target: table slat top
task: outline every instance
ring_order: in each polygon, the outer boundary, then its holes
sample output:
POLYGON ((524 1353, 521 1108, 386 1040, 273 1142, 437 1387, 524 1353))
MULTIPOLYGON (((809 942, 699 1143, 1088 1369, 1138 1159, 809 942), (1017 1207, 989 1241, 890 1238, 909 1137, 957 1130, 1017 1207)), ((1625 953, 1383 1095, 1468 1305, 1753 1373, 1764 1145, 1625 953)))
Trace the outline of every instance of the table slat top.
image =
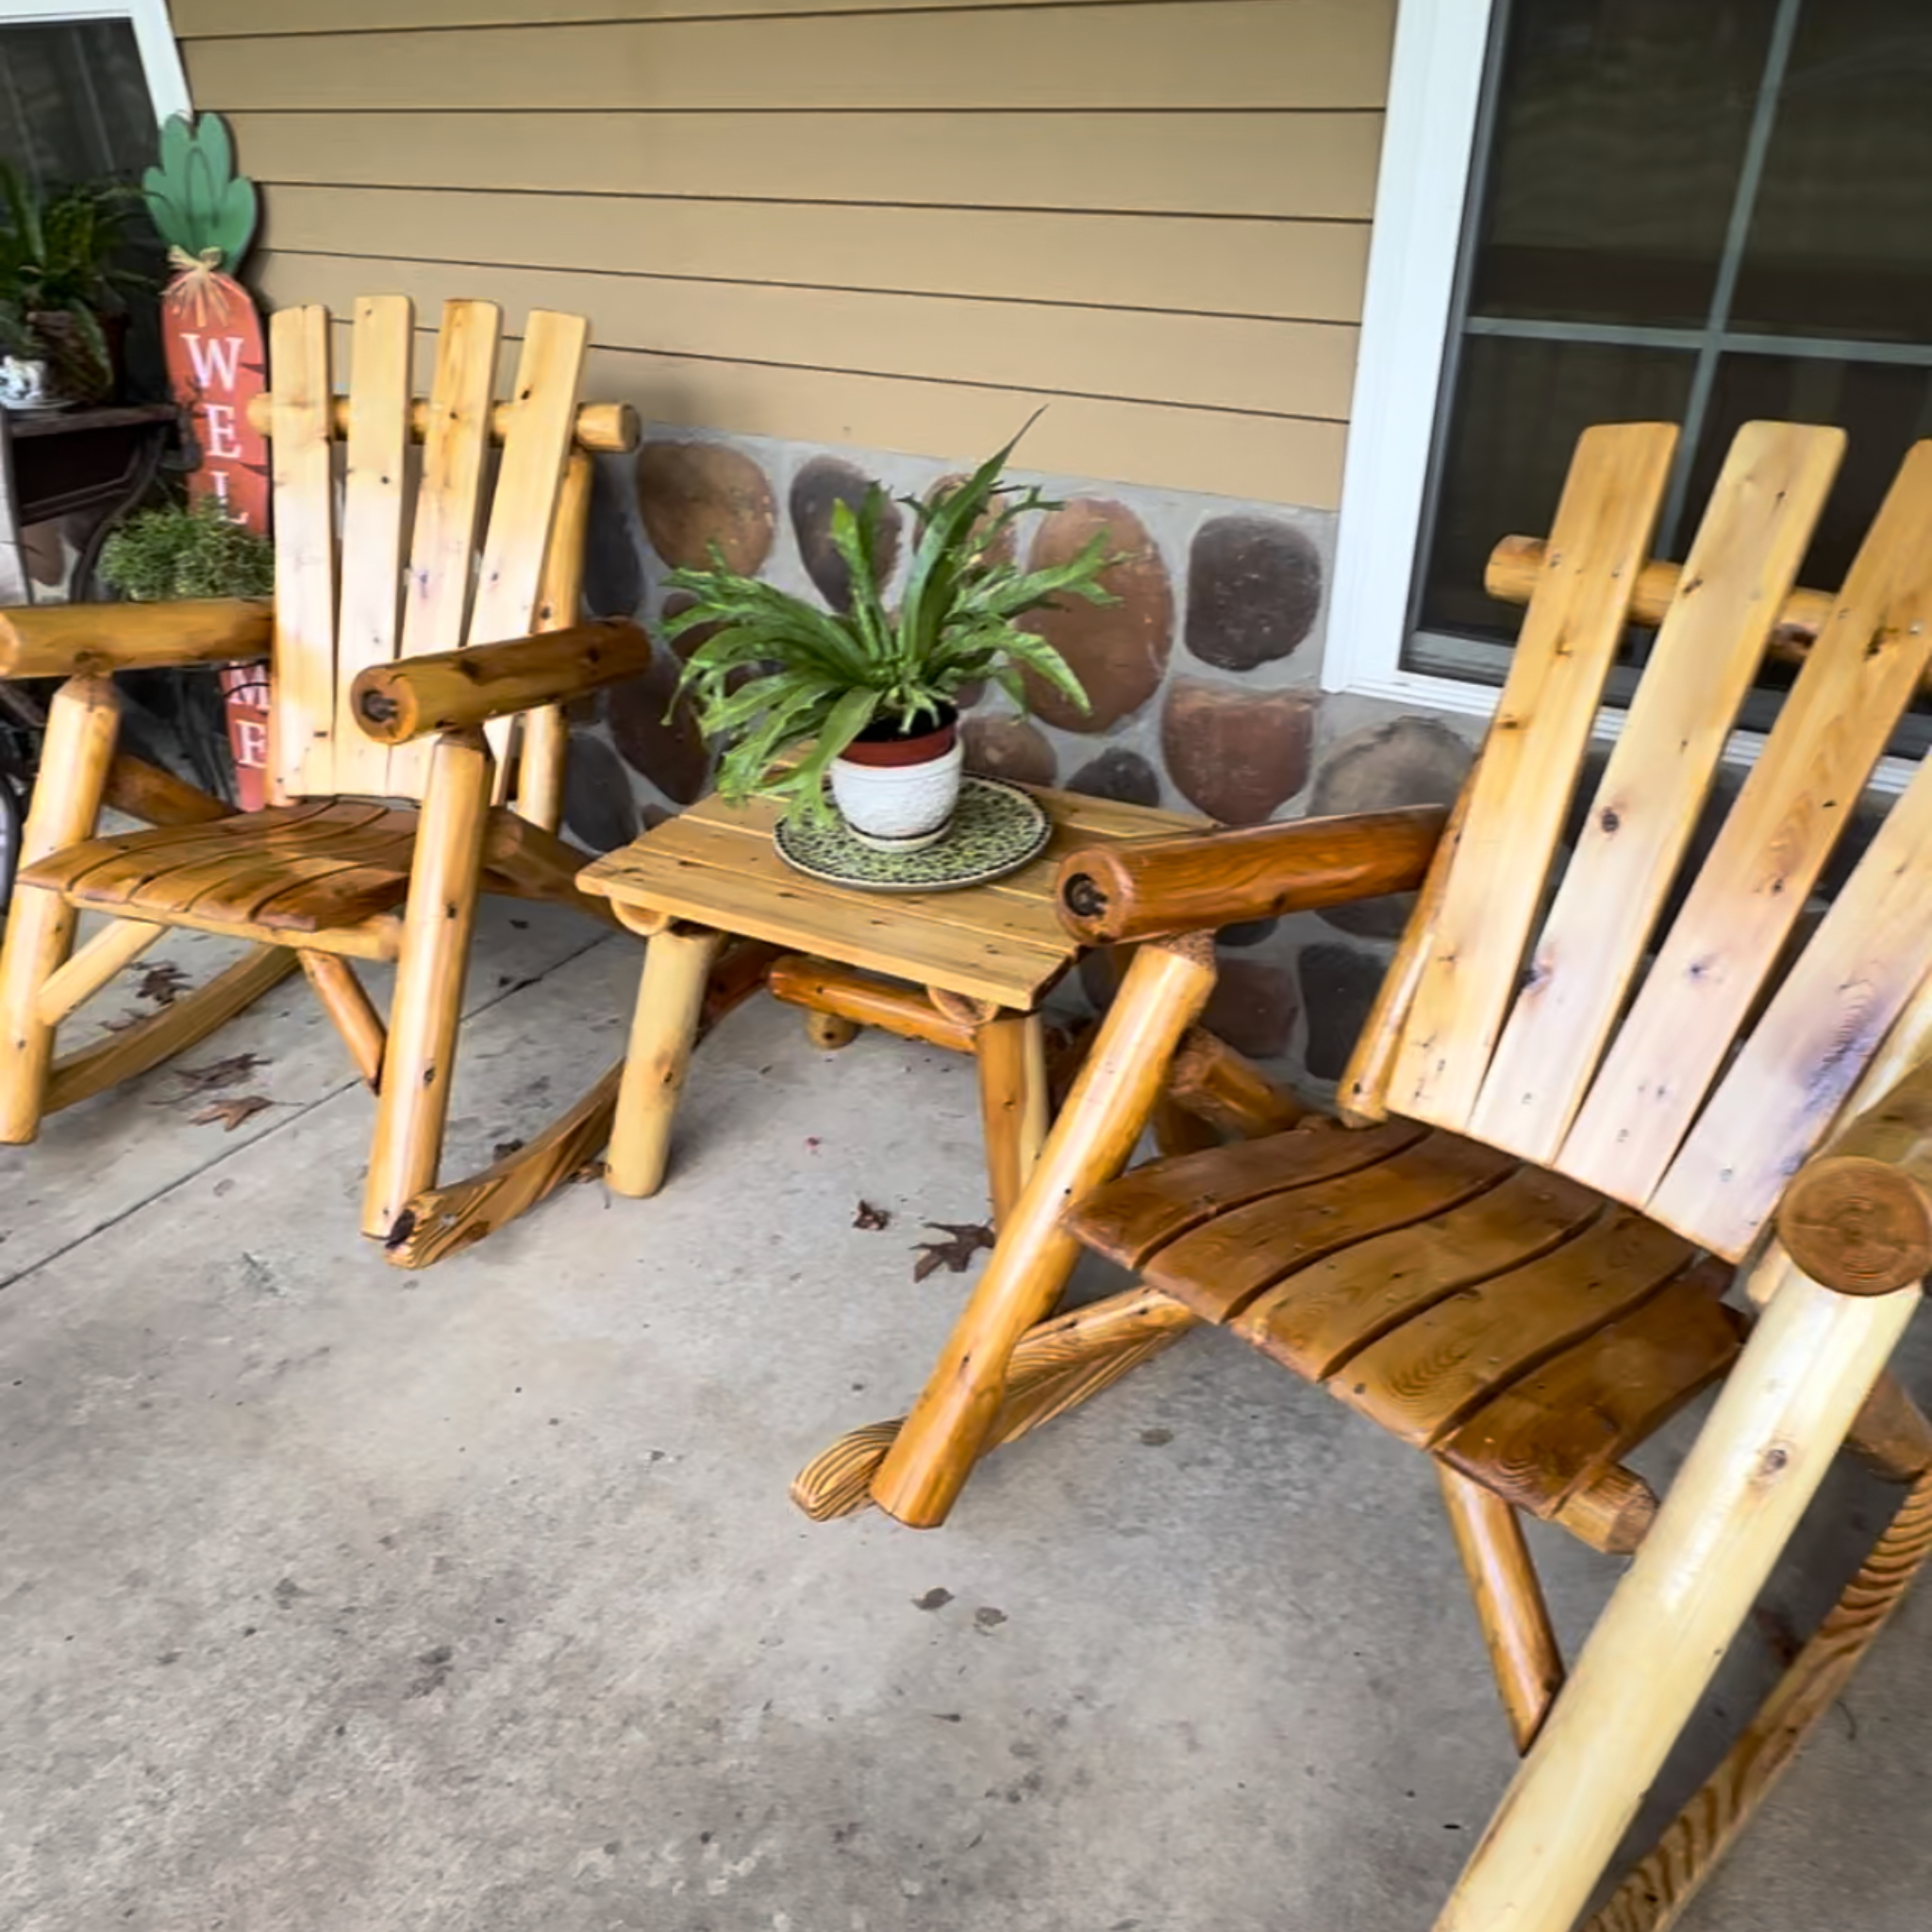
POLYGON ((869 893, 832 887, 799 874, 779 858, 770 836, 783 808, 766 799, 730 808, 713 794, 635 841, 592 862, 580 875, 580 886, 627 910, 687 920, 842 963, 1024 1010, 1030 1008, 1078 956, 1081 944, 1059 924, 1053 882, 1066 855, 1094 842, 1164 838, 1209 828, 1197 817, 1028 787, 1054 819, 1054 834, 1041 857, 1002 881, 959 891, 908 894, 869 893))

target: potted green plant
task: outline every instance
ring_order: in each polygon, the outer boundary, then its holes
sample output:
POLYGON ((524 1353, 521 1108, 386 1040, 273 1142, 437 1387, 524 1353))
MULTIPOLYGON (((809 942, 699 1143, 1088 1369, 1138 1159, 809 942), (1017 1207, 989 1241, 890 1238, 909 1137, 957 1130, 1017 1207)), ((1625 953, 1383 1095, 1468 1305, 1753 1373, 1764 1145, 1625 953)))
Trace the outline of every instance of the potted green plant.
POLYGON ((100 557, 99 573, 104 581, 133 602, 271 596, 274 586, 273 541, 228 517, 211 496, 192 505, 168 504, 136 513, 108 538, 100 557))
POLYGON ((118 183, 82 183, 47 193, 30 187, 13 166, 0 162, 0 341, 21 362, 45 362, 45 399, 101 400, 112 394, 119 375, 112 340, 125 323, 121 291, 151 286, 151 278, 116 263, 126 239, 125 221, 133 192, 118 183))
POLYGON ((712 569, 674 571, 666 584, 693 600, 662 625, 672 640, 706 625, 714 630, 684 665, 677 691, 693 693, 700 728, 724 745, 718 788, 727 802, 775 794, 807 819, 827 818, 824 781, 853 835, 880 850, 914 850, 945 835, 958 797, 963 749, 957 731, 960 693, 991 681, 1024 708, 1024 666, 1087 708, 1086 692, 1058 652, 1017 621, 1070 594, 1100 606, 1118 601, 1097 580, 1110 559, 1104 533, 1065 564, 1028 573, 1009 560, 1011 526, 1027 513, 1058 508, 1035 488, 1010 486, 1000 475, 1018 437, 960 483, 906 502, 917 531, 900 601, 889 608, 874 564, 884 493, 874 485, 856 512, 843 501, 835 506, 830 535, 851 578, 850 609, 838 614, 726 568, 714 549, 712 569))

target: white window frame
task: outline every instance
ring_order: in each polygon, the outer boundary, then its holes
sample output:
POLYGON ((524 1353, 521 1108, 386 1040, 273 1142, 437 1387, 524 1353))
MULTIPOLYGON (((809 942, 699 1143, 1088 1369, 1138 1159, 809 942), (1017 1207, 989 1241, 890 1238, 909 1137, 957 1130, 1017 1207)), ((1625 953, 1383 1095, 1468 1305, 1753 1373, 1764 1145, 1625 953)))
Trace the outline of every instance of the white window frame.
POLYGON ((1437 710, 1487 717, 1500 695, 1493 687, 1404 668, 1403 659, 1423 507, 1435 428, 1494 0, 1401 0, 1397 20, 1338 528, 1338 545, 1322 673, 1324 690, 1370 695, 1437 710))
POLYGON ((188 84, 166 0, 0 0, 0 24, 64 23, 96 19, 127 19, 133 29, 158 127, 173 115, 193 113, 188 84))
MULTIPOLYGON (((1339 523, 1336 563, 1321 678, 1324 691, 1366 695, 1428 710, 1489 718, 1502 694, 1496 686, 1405 667, 1429 463, 1441 414, 1441 389, 1494 12, 1494 0, 1399 0, 1339 523)), ((1900 792, 1919 769, 1915 761, 1887 755, 1872 773, 1872 790, 1900 792)), ((1763 749, 1763 734, 1738 729, 1726 741, 1726 761, 1749 766, 1763 749)), ((1614 740, 1624 713, 1607 708, 1598 714, 1596 736, 1614 740)))

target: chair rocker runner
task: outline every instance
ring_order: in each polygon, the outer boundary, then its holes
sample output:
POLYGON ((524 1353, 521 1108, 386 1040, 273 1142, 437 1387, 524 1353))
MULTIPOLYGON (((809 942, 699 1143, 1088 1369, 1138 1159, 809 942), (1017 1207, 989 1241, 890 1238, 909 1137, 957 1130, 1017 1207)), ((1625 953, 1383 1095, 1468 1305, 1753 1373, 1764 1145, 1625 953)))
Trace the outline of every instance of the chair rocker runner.
POLYGON ((575 888, 582 856, 558 839, 568 699, 643 669, 651 647, 635 625, 576 621, 591 451, 635 447, 632 411, 576 403, 589 325, 568 314, 531 312, 508 402, 494 401, 502 317, 485 301, 446 304, 428 401, 410 396, 415 317, 405 297, 371 297, 354 308, 350 393, 332 391, 330 315, 317 306, 280 310, 271 324, 273 394, 260 400, 273 452, 277 579, 273 606, 241 601, 27 608, 0 613, 0 676, 59 676, 0 963, 0 1142, 33 1141, 44 1115, 141 1073, 192 1044, 299 967, 378 1097, 362 1224, 399 1266, 421 1266, 523 1211, 593 1156, 608 1135, 618 1069, 564 1118, 482 1175, 449 1186, 438 1180, 475 908, 480 891, 568 904, 608 925, 608 908, 575 888), (272 648, 271 780, 275 805, 242 816, 183 786, 132 801, 156 829, 95 836, 115 763, 116 670, 244 658, 272 648), (239 962, 136 1026, 57 1059, 56 1030, 73 1010, 174 925, 228 935, 250 943, 239 962), (354 973, 355 958, 397 962, 387 1027, 354 973), (107 929, 74 951, 80 911, 108 913, 107 929))
POLYGON ((912 1414, 848 1436, 800 1475, 793 1495, 822 1516, 874 1501, 914 1526, 942 1522, 979 1455, 1091 1395, 1194 1325, 1216 1322, 1432 1457, 1524 1764, 1439 1923, 1439 1932, 1570 1932, 1840 1445, 1908 1486, 1902 1507, 1839 1603, 1685 1814, 1590 1922, 1591 1932, 1652 1932, 1671 1924, 1834 1697, 1932 1549, 1932 1428, 1884 1370, 1917 1306, 1932 1255, 1932 769, 1923 766, 1816 921, 1807 907, 1898 720, 1932 664, 1932 441, 1912 449, 1836 598, 1792 588, 1844 448, 1838 429, 1757 422, 1740 430, 1683 567, 1645 561, 1677 441, 1671 425, 1600 425, 1581 438, 1547 543, 1507 539, 1491 558, 1491 591, 1528 606, 1493 724, 1420 885, 1416 908, 1340 1090, 1343 1117, 1123 1171, 1166 1064, 1213 985, 1213 926, 1351 895, 1335 854, 1395 839, 1397 814, 1293 824, 1074 855, 1061 870, 1062 916, 1089 939, 1142 942, 1033 1175, 912 1414), (1567 1680, 1520 1524, 1524 1511, 1632 1560, 1567 1680), (1804 664, 1706 856, 1693 841, 1738 709, 1768 648, 1804 664), (1636 695, 1585 812, 1570 818, 1608 672, 1631 621, 1658 626, 1636 695), (1716 1381, 1724 1387, 1662 1503, 1624 1459, 1667 1417, 1716 1381), (1053 1310, 1083 1244, 1139 1272, 1141 1286, 1065 1315, 1053 1310), (1755 1322, 1722 1299, 1742 1261, 1755 1322))

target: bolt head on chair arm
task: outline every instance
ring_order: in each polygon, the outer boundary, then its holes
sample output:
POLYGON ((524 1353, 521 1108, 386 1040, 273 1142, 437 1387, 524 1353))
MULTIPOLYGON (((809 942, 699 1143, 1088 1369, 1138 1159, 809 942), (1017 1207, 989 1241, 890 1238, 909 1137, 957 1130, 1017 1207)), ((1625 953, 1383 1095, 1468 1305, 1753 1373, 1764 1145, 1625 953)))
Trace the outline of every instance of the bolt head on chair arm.
POLYGON ((1091 944, 1123 943, 1198 931, 1412 889, 1420 885, 1446 822, 1446 808, 1431 806, 1314 819, 1081 850, 1062 862, 1057 885, 1060 920, 1071 932, 1091 944))
POLYGON ((78 604, 21 607, 0 611, 0 677, 20 678, 110 674, 117 671, 230 661, 265 656, 274 635, 274 607, 267 599, 209 599, 148 603, 78 604))
POLYGON ((520 639, 404 658, 361 672, 352 689, 352 709, 363 733, 381 743, 399 744, 428 734, 476 727, 489 720, 567 700, 641 673, 651 662, 652 646, 643 629, 628 619, 605 619, 520 639))
POLYGON ((1932 1270, 1932 1060, 1917 1066, 1864 1112, 1856 1115, 1790 1181, 1777 1209, 1777 1231, 1790 1257, 1811 1278, 1844 1294, 1881 1295, 1924 1280, 1932 1270))

